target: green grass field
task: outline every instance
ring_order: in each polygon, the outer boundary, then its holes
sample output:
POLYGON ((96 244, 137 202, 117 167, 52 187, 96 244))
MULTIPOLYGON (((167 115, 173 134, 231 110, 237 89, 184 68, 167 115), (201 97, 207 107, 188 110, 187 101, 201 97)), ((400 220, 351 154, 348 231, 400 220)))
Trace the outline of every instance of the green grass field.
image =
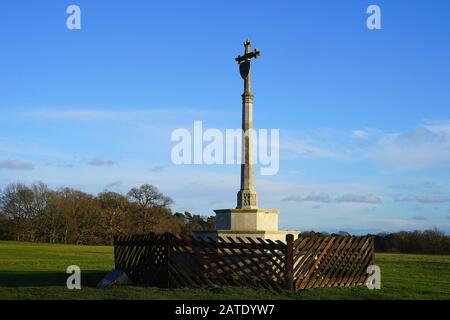
POLYGON ((95 286, 104 275, 113 268, 113 247, 38 244, 0 241, 0 299, 450 299, 450 256, 413 255, 399 254, 376 254, 376 264, 381 267, 382 290, 370 290, 365 287, 312 289, 296 293, 283 293, 275 294, 266 290, 257 290, 242 288, 225 288, 217 287, 201 289, 164 289, 130 286, 117 287, 105 289, 96 289, 95 286), (65 271, 68 265, 79 265, 82 271, 82 289, 78 291, 67 290, 65 286, 67 275, 65 271))

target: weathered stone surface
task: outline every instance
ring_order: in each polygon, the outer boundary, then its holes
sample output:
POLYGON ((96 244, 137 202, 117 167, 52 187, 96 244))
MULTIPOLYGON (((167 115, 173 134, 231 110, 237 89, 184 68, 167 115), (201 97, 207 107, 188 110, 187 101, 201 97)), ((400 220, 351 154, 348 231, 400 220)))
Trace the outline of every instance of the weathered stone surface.
POLYGON ((278 231, 278 216, 279 212, 278 210, 262 209, 223 209, 221 210, 215 210, 216 216, 216 229, 219 230, 248 231, 278 231))

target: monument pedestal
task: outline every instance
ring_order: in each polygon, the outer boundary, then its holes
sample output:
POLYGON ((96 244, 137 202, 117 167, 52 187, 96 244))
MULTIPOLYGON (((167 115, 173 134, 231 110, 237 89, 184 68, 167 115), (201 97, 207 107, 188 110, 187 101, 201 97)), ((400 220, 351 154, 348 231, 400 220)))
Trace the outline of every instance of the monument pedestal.
POLYGON ((278 231, 278 220, 279 210, 242 208, 243 209, 227 209, 213 210, 216 214, 216 230, 222 230, 247 231, 278 231))
POLYGON ((211 238, 215 240, 219 237, 226 239, 230 237, 234 239, 238 237, 244 239, 248 237, 253 238, 260 238, 267 240, 277 241, 279 240, 285 242, 286 236, 288 234, 293 234, 296 239, 299 233, 298 231, 278 231, 278 219, 279 211, 270 209, 257 209, 243 208, 241 209, 226 209, 214 210, 216 214, 216 231, 198 231, 194 232, 194 236, 200 238, 211 238))

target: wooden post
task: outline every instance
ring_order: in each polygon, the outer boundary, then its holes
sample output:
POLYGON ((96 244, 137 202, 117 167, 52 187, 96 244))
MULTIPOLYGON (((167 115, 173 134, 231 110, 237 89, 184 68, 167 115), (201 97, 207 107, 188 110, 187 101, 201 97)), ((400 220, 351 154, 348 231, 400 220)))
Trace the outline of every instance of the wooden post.
POLYGON ((285 278, 286 284, 285 282, 286 289, 290 291, 294 291, 294 267, 293 246, 294 238, 293 234, 290 234, 286 235, 286 244, 285 269, 285 278))

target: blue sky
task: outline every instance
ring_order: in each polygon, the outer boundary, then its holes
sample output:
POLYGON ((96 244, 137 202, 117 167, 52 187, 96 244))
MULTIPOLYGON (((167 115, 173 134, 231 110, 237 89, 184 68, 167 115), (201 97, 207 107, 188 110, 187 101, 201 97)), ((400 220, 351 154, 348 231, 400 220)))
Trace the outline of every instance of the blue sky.
POLYGON ((171 132, 177 128, 192 128, 194 120, 202 120, 205 128, 240 128, 242 83, 234 57, 243 51, 242 42, 248 37, 263 54, 252 65, 255 127, 280 129, 281 163, 277 176, 255 176, 260 207, 281 209, 280 227, 304 230, 347 230, 356 233, 437 228, 450 232, 450 29, 450 3, 445 0, 423 1, 259 1, 119 1, 47 0, 35 1, 5 0, 0 4, 0 188, 11 182, 44 181, 52 187, 72 186, 94 194, 105 189, 122 192, 142 183, 152 183, 176 201, 172 209, 211 215, 213 209, 234 207, 239 184, 239 166, 176 166, 171 163, 171 132), (366 9, 371 4, 379 5, 382 13, 382 30, 368 30, 366 9), (80 5, 82 30, 68 30, 66 8, 71 4, 80 5))

